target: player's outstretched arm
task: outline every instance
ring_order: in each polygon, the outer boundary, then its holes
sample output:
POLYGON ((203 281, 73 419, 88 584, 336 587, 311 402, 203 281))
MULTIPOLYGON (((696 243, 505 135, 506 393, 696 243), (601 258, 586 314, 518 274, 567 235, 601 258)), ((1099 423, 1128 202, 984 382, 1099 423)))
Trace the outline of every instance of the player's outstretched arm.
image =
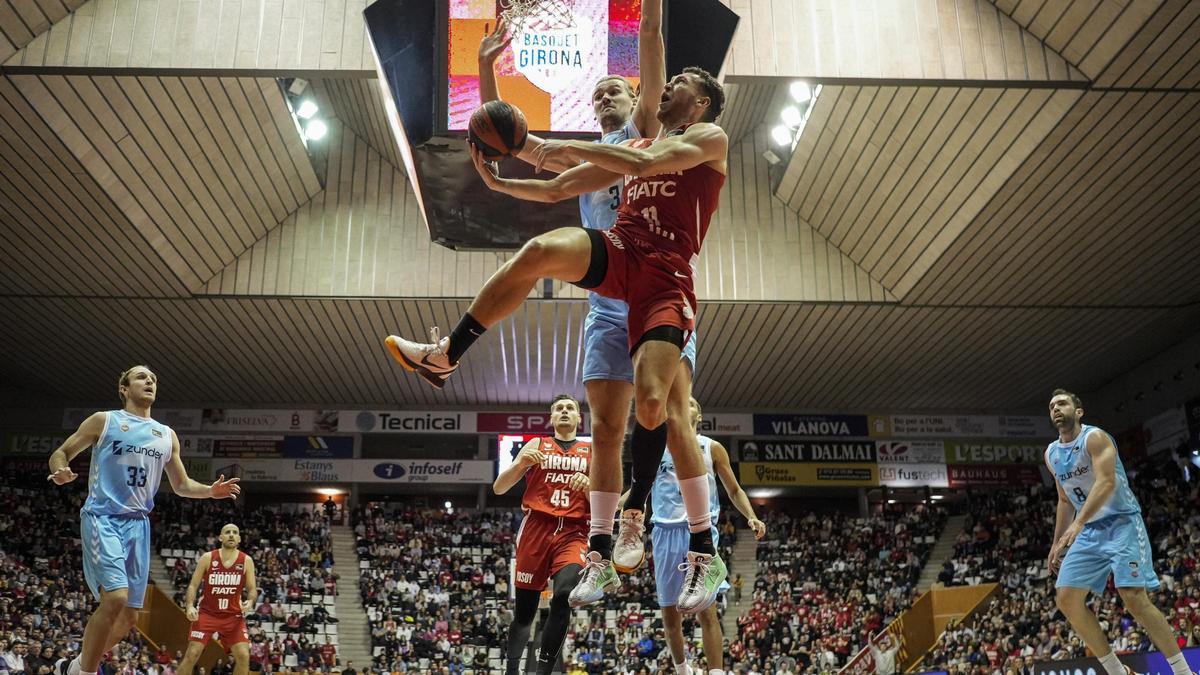
POLYGON ((540 450, 541 440, 536 438, 527 442, 521 449, 511 465, 497 477, 493 485, 494 494, 504 494, 523 478, 530 468, 540 463, 545 459, 545 455, 540 450))
MULTIPOLYGON (((478 67, 481 104, 501 99, 495 72, 495 63, 506 47, 510 44, 512 37, 508 31, 507 19, 500 17, 493 33, 486 33, 480 44, 478 52, 478 67)), ((533 134, 527 134, 527 140, 521 151, 515 156, 532 165, 536 162, 535 152, 545 140, 533 134)), ((559 173, 575 165, 566 161, 559 160, 546 164, 545 170, 559 173)))
POLYGON ((732 470, 727 450, 722 444, 713 440, 710 447, 714 468, 733 504, 747 520, 757 540, 761 540, 765 534, 765 524, 757 518, 752 505, 732 470))
POLYGON ((505 17, 500 17, 493 32, 487 33, 485 24, 485 34, 480 44, 478 52, 478 68, 481 104, 500 99, 494 68, 497 59, 512 40, 512 36, 508 32, 507 21, 505 17))
POLYGON ((50 456, 48 461, 50 473, 46 479, 60 485, 74 481, 78 476, 69 468, 70 461, 85 449, 94 446, 103 432, 107 417, 107 412, 96 412, 83 421, 75 432, 62 443, 50 456))
POLYGON ((185 593, 185 611, 189 621, 196 621, 198 618, 198 609, 196 605, 196 598, 205 574, 211 565, 211 552, 206 552, 198 559, 190 581, 185 593))
POLYGON ((662 126, 657 118, 657 110, 660 92, 665 88, 666 79, 665 50, 662 31, 662 0, 643 0, 640 19, 638 48, 639 52, 640 92, 633 115, 634 126, 645 137, 655 137, 662 126))
POLYGON ((724 130, 715 124, 707 123, 696 123, 686 129, 682 135, 657 142, 646 148, 638 148, 625 144, 618 145, 583 143, 576 141, 559 142, 555 141, 545 143, 538 149, 542 158, 565 156, 577 161, 593 163, 619 175, 642 177, 687 170, 708 162, 722 161, 726 158, 728 150, 728 139, 724 130))
POLYGON ((491 189, 520 199, 550 203, 561 201, 586 193, 596 191, 612 185, 617 179, 618 175, 610 171, 591 164, 583 164, 576 166, 548 180, 529 179, 525 180, 500 178, 495 172, 494 166, 483 159, 482 154, 472 145, 470 150, 475 167, 486 185, 491 189))
POLYGON ((172 429, 172 456, 165 469, 173 490, 179 496, 190 498, 211 498, 215 499, 236 498, 240 493, 240 478, 232 478, 228 480, 222 475, 210 485, 205 485, 189 477, 180 457, 180 446, 177 434, 172 429))
POLYGON ((244 574, 246 594, 246 600, 241 603, 242 615, 248 615, 252 611, 257 597, 256 569, 252 558, 247 555, 245 559, 245 565, 244 574))

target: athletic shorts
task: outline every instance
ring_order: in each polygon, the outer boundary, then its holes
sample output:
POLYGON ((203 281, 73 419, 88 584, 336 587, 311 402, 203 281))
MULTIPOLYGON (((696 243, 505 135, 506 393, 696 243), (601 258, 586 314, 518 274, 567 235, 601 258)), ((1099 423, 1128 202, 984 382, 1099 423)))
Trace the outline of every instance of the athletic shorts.
POLYGON ((570 564, 583 565, 588 549, 589 521, 583 520, 565 519, 530 510, 523 519, 516 540, 515 587, 529 590, 540 591, 546 587, 548 579, 570 564))
POLYGON ((126 588, 128 593, 126 607, 138 609, 143 607, 150 566, 150 522, 148 517, 142 514, 131 516, 119 516, 99 515, 81 511, 81 537, 83 553, 83 568, 85 579, 94 597, 99 600, 101 590, 110 591, 126 588))
MULTIPOLYGON (((589 310, 584 326, 584 354, 583 381, 606 380, 633 382, 633 363, 629 351, 628 331, 625 318, 598 312, 593 308, 589 310)), ((685 345, 681 356, 694 376, 696 367, 697 338, 694 332, 685 345)))
POLYGON ((244 617, 239 615, 214 615, 201 612, 197 621, 191 623, 189 631, 189 642, 196 642, 206 646, 210 639, 217 639, 228 654, 233 646, 240 643, 250 643, 246 623, 244 617))
MULTIPOLYGON (((655 523, 652 530, 652 554, 654 565, 657 601, 661 607, 675 606, 683 586, 685 572, 679 569, 679 565, 686 561, 690 540, 690 533, 687 522, 667 525, 655 523)), ((716 527, 712 526, 712 534, 714 547, 718 546, 719 536, 716 527)), ((718 594, 731 588, 726 580, 719 588, 718 594)))
POLYGON ((1140 514, 1121 514, 1100 519, 1087 524, 1068 550, 1062 562, 1057 578, 1056 587, 1083 588, 1098 594, 1104 591, 1109 575, 1113 574, 1116 588, 1142 588, 1153 590, 1159 588, 1160 582, 1153 568, 1151 543, 1140 514))
POLYGON ((623 300, 628 306, 626 354, 632 354, 649 330, 661 327, 675 327, 683 332, 685 345, 689 341, 695 326, 695 312, 697 305, 694 289, 693 271, 688 261, 677 254, 656 249, 648 243, 627 235, 618 226, 605 231, 587 230, 593 247, 603 245, 604 254, 592 253, 593 264, 606 257, 607 263, 602 280, 597 278, 599 270, 589 269, 589 274, 578 285, 610 298, 623 300))

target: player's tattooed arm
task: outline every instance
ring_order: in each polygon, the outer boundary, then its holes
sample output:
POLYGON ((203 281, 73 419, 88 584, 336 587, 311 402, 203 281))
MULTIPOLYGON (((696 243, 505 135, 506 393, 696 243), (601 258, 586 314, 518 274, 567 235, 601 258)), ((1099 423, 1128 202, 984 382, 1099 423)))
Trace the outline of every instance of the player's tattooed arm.
POLYGON ((484 160, 481 153, 472 145, 470 149, 473 162, 481 178, 490 189, 524 200, 553 203, 606 188, 616 182, 619 176, 609 171, 591 164, 583 164, 574 167, 548 180, 532 179, 506 179, 499 176, 494 165, 484 160))
POLYGON ((598 165, 619 175, 642 177, 687 170, 707 163, 721 164, 722 172, 728 151, 728 139, 723 129, 711 123, 697 123, 688 127, 681 135, 659 140, 646 148, 638 148, 628 144, 619 145, 586 143, 575 141, 552 141, 544 143, 538 150, 540 160, 545 160, 564 157, 598 165))
POLYGON ((644 138, 657 136, 661 126, 657 118, 659 94, 665 87, 666 79, 665 50, 662 31, 662 0, 643 0, 640 19, 638 48, 639 54, 640 91, 633 114, 634 125, 644 138))
POLYGON ((48 461, 50 473, 46 479, 60 485, 76 480, 77 476, 70 468, 69 464, 72 459, 85 449, 94 446, 103 432, 107 417, 107 412, 96 412, 83 421, 75 432, 62 443, 50 456, 48 461))
POLYGON ((504 494, 521 480, 530 468, 539 464, 545 459, 545 454, 540 451, 541 439, 535 438, 526 443, 519 452, 511 465, 497 477, 493 485, 494 494, 504 494))

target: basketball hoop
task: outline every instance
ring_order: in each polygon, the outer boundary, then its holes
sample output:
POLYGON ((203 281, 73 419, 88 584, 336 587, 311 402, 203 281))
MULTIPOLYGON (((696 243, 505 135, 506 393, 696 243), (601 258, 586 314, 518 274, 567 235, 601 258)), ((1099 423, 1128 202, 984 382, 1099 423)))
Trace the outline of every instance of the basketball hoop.
POLYGON ((575 25, 573 10, 575 0, 499 0, 503 8, 501 14, 507 21, 511 35, 518 36, 525 30, 546 31, 570 28, 575 25))

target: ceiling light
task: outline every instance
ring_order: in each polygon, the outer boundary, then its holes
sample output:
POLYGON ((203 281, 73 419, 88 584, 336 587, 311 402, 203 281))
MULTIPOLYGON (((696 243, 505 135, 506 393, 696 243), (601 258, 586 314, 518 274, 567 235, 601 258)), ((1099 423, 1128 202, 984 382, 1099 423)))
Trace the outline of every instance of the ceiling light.
POLYGON ((789 146, 792 141, 792 135, 790 129, 783 125, 777 125, 772 129, 771 134, 772 139, 778 146, 789 146))
POLYGON ((322 120, 312 120, 305 126, 305 135, 306 139, 313 141, 319 140, 325 136, 328 130, 327 126, 322 120))
POLYGON ((319 494, 326 496, 333 496, 340 495, 341 491, 337 489, 331 488, 320 488, 315 491, 319 494))
POLYGON ((307 119, 311 119, 318 110, 318 106, 310 99, 305 99, 300 104, 296 113, 300 118, 307 119))
POLYGON ((896 500, 894 499, 888 499, 887 502, 889 504, 896 504, 896 500))
POLYGON ((781 112, 781 119, 787 126, 794 129, 799 127, 803 121, 803 117, 799 109, 795 106, 788 105, 781 112))
POLYGON ((449 509, 453 508, 452 507, 452 502, 448 500, 444 502, 444 508, 449 509))
POLYGON ((791 97, 798 103, 802 103, 812 98, 812 91, 807 82, 797 80, 790 85, 789 90, 791 97))
POLYGON ((936 494, 935 495, 931 495, 931 499, 936 500, 940 500, 944 498, 944 495, 936 494))

